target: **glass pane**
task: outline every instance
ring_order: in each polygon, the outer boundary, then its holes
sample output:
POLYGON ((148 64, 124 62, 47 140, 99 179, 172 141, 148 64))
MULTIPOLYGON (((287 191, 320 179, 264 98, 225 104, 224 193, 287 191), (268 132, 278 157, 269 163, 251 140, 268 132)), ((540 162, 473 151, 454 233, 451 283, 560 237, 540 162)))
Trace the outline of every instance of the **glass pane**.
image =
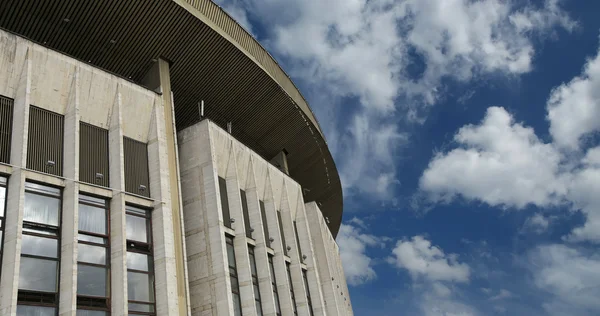
POLYGON ((16 311, 17 316, 54 316, 56 311, 55 312, 55 308, 51 307, 34 306, 18 305, 17 308, 17 313, 16 311))
POLYGON ((253 285, 255 300, 260 300, 260 295, 259 288, 257 284, 255 284, 253 285))
POLYGON ((142 216, 146 216, 148 215, 148 211, 144 209, 139 208, 128 205, 126 205, 126 212, 134 213, 142 216))
POLYGON ((234 311, 234 315, 236 316, 240 316, 242 315, 241 310, 241 303, 240 298, 238 294, 232 294, 234 311))
POLYGON ((59 199, 33 194, 34 193, 25 192, 25 200, 23 220, 26 221, 44 224, 54 226, 59 226, 59 217, 60 201, 59 199))
POLYGON ((232 289, 233 290, 237 292, 238 290, 239 292, 239 288, 238 279, 235 277, 230 277, 230 281, 232 289))
POLYGON ((82 295, 105 297, 107 296, 107 272, 106 268, 95 267, 79 264, 78 267, 77 294, 82 295))
POLYGON ((57 196, 60 196, 60 189, 53 187, 38 184, 30 182, 26 182, 25 186, 27 191, 28 190, 33 191, 37 191, 45 194, 57 196))
POLYGON ((107 249, 104 247, 87 245, 85 244, 78 244, 78 257, 77 261, 84 262, 95 264, 99 264, 106 265, 107 249))
POLYGON ((22 234, 22 248, 21 253, 26 254, 54 258, 58 258, 58 239, 53 239, 40 237, 22 234))
POLYGON ((87 310, 80 310, 78 309, 76 313, 76 316, 108 316, 108 312, 103 311, 87 310))
POLYGON ((257 316, 261 316, 263 315, 262 310, 261 304, 260 301, 255 301, 255 307, 257 312, 257 316))
POLYGON ((154 300, 153 287, 152 276, 147 274, 132 272, 127 272, 128 282, 128 300, 147 302, 153 302, 154 300))
POLYGON ((255 258, 253 253, 250 253, 249 256, 250 256, 251 272, 252 276, 257 276, 257 271, 256 267, 255 258))
POLYGON ((106 244, 106 240, 105 238, 92 236, 79 233, 78 236, 78 240, 80 241, 84 241, 96 243, 101 244, 106 244))
POLYGON ((145 304, 129 303, 128 306, 129 311, 146 312, 154 312, 154 306, 152 305, 145 304))
POLYGON ((95 204, 101 207, 105 207, 106 205, 106 200, 102 198, 99 198, 86 195, 82 194, 79 195, 79 200, 88 203, 95 204))
POLYGON ((138 253, 131 252, 127 252, 127 268, 129 269, 145 271, 150 271, 151 264, 150 259, 151 261, 151 257, 147 255, 138 253))
POLYGON ((78 228, 80 231, 84 231, 98 234, 107 235, 106 228, 106 217, 107 211, 103 208, 95 207, 82 204, 79 204, 79 221, 78 228))
POLYGON ((235 256, 234 248, 232 244, 227 243, 227 250, 229 267, 235 268, 236 267, 235 256))
POLYGON ((19 289, 49 292, 56 292, 57 288, 57 266, 58 262, 49 260, 37 259, 35 258, 21 257, 19 279, 19 289))
POLYGON ((148 242, 147 237, 147 219, 137 216, 127 215, 126 220, 126 234, 128 240, 138 241, 146 243, 148 242))
POLYGON ((279 315, 281 315, 281 311, 279 299, 278 292, 274 291, 275 303, 276 309, 276 313, 279 315))
POLYGON ((4 216, 4 212, 6 200, 5 201, 6 193, 6 188, 0 186, 0 217, 2 217, 4 216))

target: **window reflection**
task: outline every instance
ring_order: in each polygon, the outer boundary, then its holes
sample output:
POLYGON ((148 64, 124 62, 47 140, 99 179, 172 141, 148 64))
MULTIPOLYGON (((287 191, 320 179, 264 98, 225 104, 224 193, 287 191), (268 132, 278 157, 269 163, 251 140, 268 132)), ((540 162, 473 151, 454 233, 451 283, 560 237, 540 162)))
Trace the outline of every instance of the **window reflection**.
POLYGON ((127 261, 127 269, 128 295, 129 305, 128 303, 129 315, 134 314, 153 315, 155 308, 154 278, 152 249, 151 226, 150 211, 127 205, 126 210, 127 261))
POLYGON ((77 291, 78 295, 85 295, 92 296, 105 297, 107 290, 107 273, 106 268, 84 265, 78 265, 78 274, 77 291))
POLYGON ((17 316, 54 316, 56 312, 56 309, 52 307, 36 306, 18 305, 17 308, 17 313, 16 311, 17 316))

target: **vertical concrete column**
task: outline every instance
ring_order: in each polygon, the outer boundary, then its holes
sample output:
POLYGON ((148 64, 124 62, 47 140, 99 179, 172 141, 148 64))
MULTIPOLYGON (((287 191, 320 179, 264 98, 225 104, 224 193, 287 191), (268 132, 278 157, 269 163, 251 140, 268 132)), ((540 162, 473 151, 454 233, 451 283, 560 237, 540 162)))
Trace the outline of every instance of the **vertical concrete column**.
MULTIPOLYGON (((290 268, 291 282, 290 286, 293 290, 295 299, 296 307, 298 315, 309 315, 307 299, 305 292, 302 274, 301 259, 296 239, 293 221, 294 219, 290 203, 288 190, 299 190, 298 186, 288 187, 284 178, 282 189, 283 192, 281 200, 281 215, 282 225, 287 245, 292 249, 288 251, 291 262, 290 268)), ((296 206, 296 201, 294 201, 294 206, 296 206)))
POLYGON ((77 278, 77 249, 78 227, 78 203, 79 185, 77 181, 79 176, 79 91, 79 70, 76 69, 73 76, 70 91, 69 100, 66 109, 65 118, 64 161, 65 188, 63 192, 61 233, 61 250, 59 308, 59 314, 62 316, 76 316, 77 278))
POLYGON ((26 56, 22 67, 14 100, 13 129, 11 143, 11 164, 15 166, 14 171, 8 181, 5 230, 3 242, 2 271, 0 283, 0 315, 16 316, 16 310, 19 278, 24 200, 24 194, 25 176, 21 168, 25 168, 26 164, 31 81, 32 68, 30 47, 17 37, 17 51, 16 56, 26 56))
POLYGON ((248 166, 248 175, 245 188, 247 200, 250 225, 254 230, 253 235, 256 244, 255 249, 255 256, 259 286, 259 290, 261 297, 261 303, 264 316, 276 316, 276 310, 271 280, 270 275, 266 244, 260 208, 258 192, 255 179, 253 162, 251 160, 248 166))
POLYGON ((265 211, 269 228, 268 230, 274 240, 271 245, 275 252, 273 260, 278 293, 279 294, 281 311, 283 316, 293 315, 292 302, 290 294, 290 286, 288 279, 286 267, 286 263, 283 250, 285 246, 284 240, 280 240, 283 233, 280 234, 277 213, 278 206, 273 194, 272 183, 269 174, 270 173, 275 171, 268 169, 266 184, 267 188, 265 194, 265 211))
POLYGON ((244 227, 244 221, 239 184, 238 185, 237 166, 235 152, 233 143, 229 148, 229 156, 226 174, 226 185, 228 193, 228 199, 231 217, 235 219, 235 222, 231 224, 235 232, 234 246, 238 279, 242 309, 242 314, 246 316, 256 316, 256 312, 252 281, 250 262, 248 250, 248 244, 246 240, 246 233, 244 227))
POLYGON ((152 221, 154 252, 155 290, 157 314, 162 315, 175 315, 179 314, 177 290, 177 276, 173 229, 172 205, 171 200, 168 162, 166 158, 167 154, 167 147, 164 120, 164 113, 160 98, 156 98, 154 106, 149 135, 148 147, 150 182, 150 191, 157 202, 152 212, 152 221))
POLYGON ((328 229, 322 215, 315 202, 310 202, 305 204, 305 209, 309 223, 310 233, 313 243, 314 255, 317 266, 316 267, 320 277, 324 302, 327 315, 332 316, 342 315, 340 310, 337 309, 339 294, 335 289, 334 285, 335 277, 330 269, 330 263, 328 259, 330 255, 330 251, 327 246, 333 242, 328 240, 329 236, 324 234, 328 229))
POLYGON ((311 298, 312 308, 315 315, 327 315, 325 308, 322 290, 320 285, 322 281, 319 276, 316 265, 316 256, 311 236, 304 203, 303 201, 302 194, 299 194, 298 198, 296 214, 295 218, 297 226, 299 238, 303 255, 306 255, 306 259, 304 259, 307 269, 307 277, 311 298))
POLYGON ((113 190, 113 197, 110 202, 110 242, 111 264, 111 314, 116 316, 127 315, 128 307, 128 297, 127 276, 126 257, 127 253, 126 242, 126 228, 125 203, 124 160, 123 139, 121 109, 122 107, 121 88, 119 84, 117 88, 112 109, 110 116, 109 131, 109 160, 110 186, 113 190))
POLYGON ((186 261, 184 259, 184 252, 185 242, 183 236, 181 201, 179 188, 180 184, 177 147, 176 138, 176 128, 174 118, 174 107, 171 88, 169 62, 163 58, 159 58, 152 69, 148 73, 143 81, 150 87, 161 93, 162 97, 164 124, 165 156, 167 163, 167 171, 164 176, 169 185, 170 192, 164 192, 170 195, 171 221, 171 231, 175 255, 176 294, 178 298, 177 306, 179 315, 190 315, 187 309, 188 303, 188 293, 186 261))

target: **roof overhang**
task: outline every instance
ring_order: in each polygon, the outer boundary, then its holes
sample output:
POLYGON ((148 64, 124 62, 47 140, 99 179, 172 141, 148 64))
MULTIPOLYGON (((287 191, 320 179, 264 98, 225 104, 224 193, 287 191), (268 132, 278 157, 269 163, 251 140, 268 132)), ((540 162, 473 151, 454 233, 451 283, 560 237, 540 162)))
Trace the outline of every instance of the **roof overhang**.
POLYGON ((308 104, 290 79, 276 62, 259 43, 217 5, 208 0, 170 0, 136 1, 111 0, 93 1, 68 0, 52 1, 24 0, 7 0, 0 2, 0 27, 139 84, 157 59, 164 58, 171 62, 171 82, 175 104, 176 124, 178 131, 201 120, 197 105, 203 100, 205 104, 205 116, 223 127, 232 122, 232 135, 268 160, 286 149, 290 176, 305 189, 304 201, 316 201, 329 223, 332 234, 336 236, 341 223, 343 202, 341 184, 335 164, 318 123, 308 104))

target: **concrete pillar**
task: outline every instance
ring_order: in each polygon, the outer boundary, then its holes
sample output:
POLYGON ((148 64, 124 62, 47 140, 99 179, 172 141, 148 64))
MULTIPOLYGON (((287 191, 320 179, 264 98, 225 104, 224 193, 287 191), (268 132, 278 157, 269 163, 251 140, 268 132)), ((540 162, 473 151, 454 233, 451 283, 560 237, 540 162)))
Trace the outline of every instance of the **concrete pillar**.
POLYGON ((63 192, 62 216, 61 231, 61 250, 59 308, 59 315, 63 316, 75 316, 77 305, 77 250, 78 228, 78 203, 79 185, 76 181, 79 177, 79 73, 80 71, 76 70, 72 79, 68 104, 66 108, 64 128, 65 130, 64 149, 64 173, 66 185, 63 192))
MULTIPOLYGON (((14 98, 13 125, 11 144, 11 164, 15 166, 14 171, 8 181, 7 194, 5 233, 3 241, 2 272, 0 283, 0 315, 16 316, 20 261, 23 213, 24 209, 24 190, 25 176, 22 170, 26 165, 28 130, 31 83, 32 70, 31 59, 31 48, 27 45, 17 45, 17 56, 25 56, 14 98)), ((21 41, 18 37, 17 42, 21 41)))
POLYGON ((126 242, 125 203, 124 160, 122 122, 121 111, 122 105, 120 85, 117 88, 111 114, 109 128, 109 160, 110 186, 113 190, 113 197, 110 202, 110 242, 111 264, 111 314, 116 316, 127 315, 128 305, 128 298, 126 257, 127 253, 126 242))
POLYGON ((189 315, 188 304, 189 299, 188 295, 187 270, 184 251, 185 243, 183 236, 183 225, 180 194, 180 184, 178 160, 178 151, 176 139, 176 130, 174 118, 174 105, 172 95, 170 77, 169 62, 163 58, 159 58, 143 80, 150 88, 162 94, 162 105, 164 121, 165 160, 167 164, 168 171, 164 176, 169 185, 170 192, 165 191, 165 195, 170 194, 171 222, 171 232, 173 240, 176 275, 176 294, 178 298, 177 307, 180 316, 189 315))
POLYGON ((176 315, 180 312, 178 304, 177 287, 177 276, 173 228, 172 205, 171 201, 168 162, 166 158, 167 154, 163 107, 158 96, 153 110, 148 145, 150 184, 150 191, 156 201, 152 213, 152 223, 153 235, 156 309, 157 315, 176 315))

